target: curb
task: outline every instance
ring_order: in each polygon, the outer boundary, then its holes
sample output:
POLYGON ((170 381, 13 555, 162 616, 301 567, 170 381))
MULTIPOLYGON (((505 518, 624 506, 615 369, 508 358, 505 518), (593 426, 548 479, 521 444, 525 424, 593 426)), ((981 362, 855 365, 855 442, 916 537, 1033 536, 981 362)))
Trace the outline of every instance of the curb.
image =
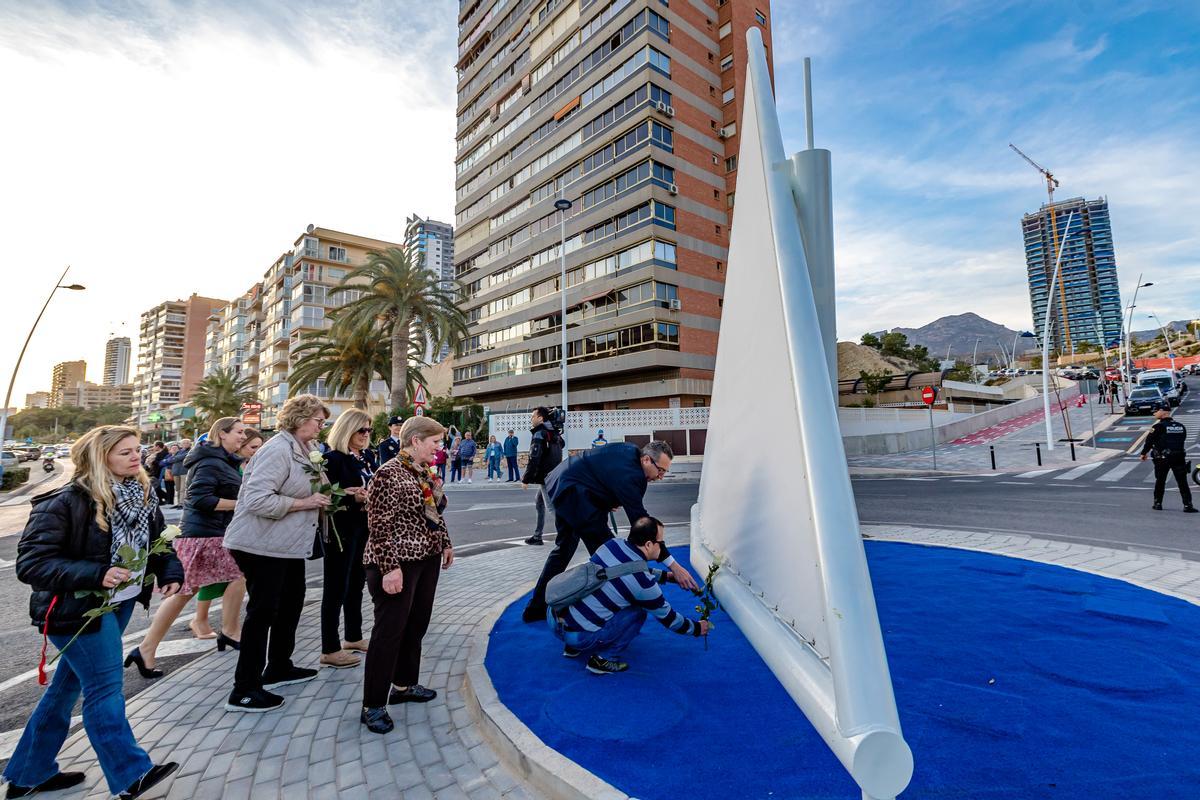
POLYGON ((469 713, 479 726, 481 734, 509 769, 553 800, 632 800, 629 796, 546 745, 500 701, 484 664, 492 628, 507 607, 528 592, 528 588, 522 588, 498 603, 477 626, 473 638, 464 683, 464 695, 469 713))

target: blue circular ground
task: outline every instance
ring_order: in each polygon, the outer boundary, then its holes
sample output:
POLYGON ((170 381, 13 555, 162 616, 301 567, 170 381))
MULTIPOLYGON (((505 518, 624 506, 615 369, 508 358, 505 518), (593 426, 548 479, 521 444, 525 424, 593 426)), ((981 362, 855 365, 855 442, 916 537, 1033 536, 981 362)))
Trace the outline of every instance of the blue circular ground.
MULTIPOLYGON (((1197 798, 1200 789, 1200 607, 1121 582, 1057 567, 975 552, 884 542, 867 542, 867 552, 904 734, 914 753, 915 774, 904 798, 1095 800, 1099 798, 1197 798)), ((578 659, 567 659, 545 625, 525 625, 520 620, 523 599, 508 608, 492 630, 486 665, 500 698, 543 742, 627 793, 644 800, 759 798, 855 798, 854 784, 737 629, 720 611, 706 652, 702 641, 670 633, 651 620, 626 654, 631 670, 618 676, 592 676, 578 659)), ((694 599, 670 585, 667 600, 691 616, 694 599)), ((678 548, 675 555, 687 564, 686 548, 678 548)))

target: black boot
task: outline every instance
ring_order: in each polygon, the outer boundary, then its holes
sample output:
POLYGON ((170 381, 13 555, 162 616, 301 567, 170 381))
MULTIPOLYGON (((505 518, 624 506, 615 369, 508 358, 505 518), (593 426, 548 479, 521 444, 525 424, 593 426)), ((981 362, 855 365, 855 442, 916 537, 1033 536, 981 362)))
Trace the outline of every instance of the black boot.
POLYGON ((60 772, 35 787, 24 787, 10 782, 7 787, 6 798, 21 798, 43 792, 57 791, 74 787, 85 780, 85 772, 60 772))
POLYGON ((1183 509, 1184 513, 1197 513, 1198 511, 1193 505, 1189 504, 1185 505, 1183 509))
POLYGON ((1162 505, 1161 501, 1157 501, 1152 506, 1153 510, 1162 510, 1162 505))
POLYGON ((158 765, 154 765, 143 777, 136 781, 124 792, 119 795, 120 800, 132 800, 143 795, 178 769, 179 765, 176 761, 158 765))

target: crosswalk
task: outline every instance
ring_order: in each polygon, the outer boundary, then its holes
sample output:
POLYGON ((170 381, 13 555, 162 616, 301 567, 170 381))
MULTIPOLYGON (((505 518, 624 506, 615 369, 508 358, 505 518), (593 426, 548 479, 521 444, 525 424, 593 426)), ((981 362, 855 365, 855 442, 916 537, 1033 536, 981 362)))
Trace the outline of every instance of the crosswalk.
MULTIPOLYGON (((1131 456, 1119 460, 1115 459, 1078 465, 1047 469, 1040 469, 1004 476, 1006 482, 1022 482, 1063 483, 1067 482, 1084 483, 1090 482, 1103 486, 1129 486, 1152 485, 1155 481, 1152 461, 1144 461, 1131 456)), ((1192 453, 1192 459, 1196 464, 1200 464, 1200 457, 1192 453)))

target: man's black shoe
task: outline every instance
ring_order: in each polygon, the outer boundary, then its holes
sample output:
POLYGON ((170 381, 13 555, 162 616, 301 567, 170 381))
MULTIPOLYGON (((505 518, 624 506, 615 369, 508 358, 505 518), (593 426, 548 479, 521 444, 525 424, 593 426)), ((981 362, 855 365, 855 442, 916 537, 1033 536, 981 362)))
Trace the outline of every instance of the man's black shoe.
POLYGON ((318 674, 317 670, 292 666, 286 669, 274 671, 268 668, 263 675, 263 689, 273 689, 288 685, 306 682, 314 679, 318 674))
POLYGON ((282 707, 285 701, 283 697, 264 690, 255 690, 250 692, 241 693, 236 691, 231 694, 224 708, 228 711, 238 711, 252 713, 262 713, 282 707))
POLYGON ((607 659, 597 654, 589 658, 586 665, 586 669, 593 674, 602 675, 619 673, 628 669, 628 663, 607 659))
POLYGON ((418 684, 409 687, 402 691, 394 688, 389 692, 388 705, 410 702, 426 703, 437 697, 437 692, 418 684))
POLYGON ((394 729, 394 724, 385 707, 375 708, 365 708, 364 706, 360 716, 360 721, 372 732, 380 734, 386 734, 394 729))
POLYGON ((177 762, 170 762, 159 765, 154 765, 143 777, 136 781, 125 791, 119 795, 120 800, 133 800, 143 795, 178 769, 179 765, 177 762))
POLYGON ((582 652, 582 651, 569 645, 564 645, 562 656, 569 658, 577 658, 582 652))
POLYGON ((1152 507, 1153 510, 1162 510, 1162 506, 1161 502, 1155 502, 1152 507))
POLYGON ((546 610, 544 606, 540 608, 533 605, 527 605, 522 613, 522 618, 523 622, 531 624, 546 621, 546 610))
POLYGON ((1197 513, 1198 509, 1191 505, 1188 505, 1183 508, 1184 513, 1197 513))
POLYGON ((12 783, 8 784, 6 798, 17 798, 30 796, 40 792, 56 791, 71 788, 83 782, 86 776, 84 772, 60 772, 35 787, 25 787, 12 783))
POLYGON ((545 545, 541 534, 536 534, 524 540, 526 544, 531 545, 545 545))

